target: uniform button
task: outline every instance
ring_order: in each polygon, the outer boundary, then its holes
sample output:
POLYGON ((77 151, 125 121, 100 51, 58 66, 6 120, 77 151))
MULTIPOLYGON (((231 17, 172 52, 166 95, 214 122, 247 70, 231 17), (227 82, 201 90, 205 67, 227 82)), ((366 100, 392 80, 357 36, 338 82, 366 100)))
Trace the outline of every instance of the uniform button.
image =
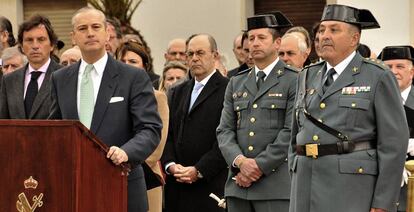
POLYGON ((257 104, 253 104, 253 108, 257 108, 259 106, 257 104))
POLYGON ((323 123, 323 120, 322 119, 318 119, 319 122, 322 123, 323 123))
POLYGON ((358 170, 357 169, 358 173, 362 174, 364 171, 362 167, 361 166, 358 170))
POLYGON ((326 105, 325 103, 321 103, 320 106, 321 109, 323 109, 327 106, 326 105))
POLYGON ((241 108, 238 106, 237 105, 236 110, 239 110, 241 108))
POLYGON ((250 120, 251 123, 253 123, 257 120, 253 117, 251 117, 250 120))
POLYGON ((276 108, 276 107, 273 103, 271 106, 272 109, 276 108))
POLYGON ((254 149, 254 147, 252 146, 248 146, 248 150, 251 151, 255 150, 254 149))
POLYGON ((356 107, 356 103, 354 101, 351 105, 352 107, 356 107))
POLYGON ((254 136, 256 134, 253 132, 249 132, 249 136, 254 136))
POLYGON ((312 141, 317 141, 319 139, 318 135, 313 135, 312 139, 314 140, 312 141))
POLYGON ((272 168, 272 172, 275 172, 277 170, 273 169, 272 168))

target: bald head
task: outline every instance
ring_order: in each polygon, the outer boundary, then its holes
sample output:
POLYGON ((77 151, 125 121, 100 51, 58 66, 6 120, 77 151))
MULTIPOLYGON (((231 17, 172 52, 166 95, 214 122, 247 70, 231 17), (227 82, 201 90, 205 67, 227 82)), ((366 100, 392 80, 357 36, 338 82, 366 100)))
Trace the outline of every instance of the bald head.
POLYGON ((174 61, 178 61, 184 63, 185 65, 186 61, 186 53, 185 55, 186 47, 186 43, 185 39, 178 38, 170 41, 168 44, 166 53, 164 55, 166 62, 174 61))
POLYGON ((64 66, 68 66, 75 63, 80 60, 82 56, 81 53, 81 52, 77 46, 74 47, 69 49, 68 49, 62 53, 61 57, 60 58, 60 64, 64 66))

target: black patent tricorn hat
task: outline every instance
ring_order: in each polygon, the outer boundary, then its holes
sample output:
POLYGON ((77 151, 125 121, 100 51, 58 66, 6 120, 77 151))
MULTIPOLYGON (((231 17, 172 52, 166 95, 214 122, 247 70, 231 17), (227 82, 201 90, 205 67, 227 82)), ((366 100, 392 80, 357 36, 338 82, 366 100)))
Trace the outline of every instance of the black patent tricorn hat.
POLYGON ((373 15, 369 10, 363 9, 359 9, 344 5, 332 4, 330 5, 326 5, 323 12, 322 16, 321 21, 327 21, 331 20, 335 21, 339 21, 355 25, 362 29, 369 29, 380 28, 379 24, 373 15))
POLYGON ((279 29, 293 26, 291 22, 282 12, 278 11, 277 11, 272 12, 267 14, 264 14, 256 15, 247 19, 247 31, 254 29, 265 28, 272 28, 279 29))
POLYGON ((378 59, 382 60, 382 61, 398 59, 405 59, 410 60, 414 62, 414 48, 411 46, 388 46, 384 48, 378 56, 378 59))

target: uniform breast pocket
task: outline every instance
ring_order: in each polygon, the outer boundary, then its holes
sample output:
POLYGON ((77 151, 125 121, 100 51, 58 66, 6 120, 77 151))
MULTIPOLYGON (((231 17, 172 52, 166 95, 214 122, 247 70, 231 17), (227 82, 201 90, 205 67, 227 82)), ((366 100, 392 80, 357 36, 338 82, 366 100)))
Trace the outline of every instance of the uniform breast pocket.
POLYGON ((287 100, 280 99, 278 100, 263 100, 261 104, 261 108, 263 111, 263 117, 260 118, 263 120, 267 120, 263 122, 266 124, 262 127, 269 128, 279 128, 283 127, 284 123, 286 106, 287 106, 287 100))
POLYGON ((346 127, 348 128, 352 128, 356 127, 358 123, 360 123, 358 119, 359 119, 363 118, 363 114, 367 111, 369 110, 370 105, 370 101, 369 99, 359 98, 340 98, 339 101, 339 107, 344 108, 346 111, 346 127))
POLYGON ((235 101, 234 104, 234 111, 236 115, 236 121, 237 129, 241 129, 246 127, 247 121, 245 120, 247 116, 247 110, 249 103, 249 101, 235 101))

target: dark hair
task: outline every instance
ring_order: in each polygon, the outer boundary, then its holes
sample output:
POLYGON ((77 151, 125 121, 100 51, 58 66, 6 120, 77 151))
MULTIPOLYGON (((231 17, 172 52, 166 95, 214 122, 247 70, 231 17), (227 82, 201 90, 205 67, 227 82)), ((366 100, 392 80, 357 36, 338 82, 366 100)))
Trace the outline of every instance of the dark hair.
POLYGON ((11 23, 6 17, 2 16, 0 16, 0 30, 9 32, 8 33, 8 39, 7 41, 9 46, 11 47, 15 45, 15 39, 13 33, 13 31, 11 23))
POLYGON ((313 41, 315 41, 316 37, 317 32, 318 33, 320 25, 320 22, 317 22, 313 24, 312 28, 312 32, 311 36, 313 41))
POLYGON ((28 20, 22 23, 19 28, 18 37, 18 42, 23 45, 23 33, 29 31, 34 28, 39 26, 42 25, 44 26, 47 32, 50 41, 52 46, 56 46, 57 42, 57 36, 54 31, 52 26, 51 23, 47 17, 40 15, 34 15, 28 20))
POLYGON ((357 53, 358 51, 361 55, 362 56, 366 58, 369 58, 371 54, 371 50, 370 49, 367 45, 360 43, 357 48, 357 53))
POLYGON ((248 37, 248 34, 246 30, 244 33, 243 31, 241 42, 242 47, 244 42, 248 37))
POLYGON ((131 39, 132 40, 122 43, 121 45, 117 50, 115 54, 117 60, 121 60, 122 58, 126 53, 128 51, 134 52, 140 56, 143 62, 144 69, 148 72, 150 71, 148 70, 153 70, 153 66, 150 62, 148 53, 145 50, 144 46, 135 40, 131 39))
POLYGON ((106 22, 113 26, 115 31, 116 35, 117 38, 120 39, 122 38, 122 35, 120 23, 117 19, 112 19, 107 17, 106 20, 106 22))

